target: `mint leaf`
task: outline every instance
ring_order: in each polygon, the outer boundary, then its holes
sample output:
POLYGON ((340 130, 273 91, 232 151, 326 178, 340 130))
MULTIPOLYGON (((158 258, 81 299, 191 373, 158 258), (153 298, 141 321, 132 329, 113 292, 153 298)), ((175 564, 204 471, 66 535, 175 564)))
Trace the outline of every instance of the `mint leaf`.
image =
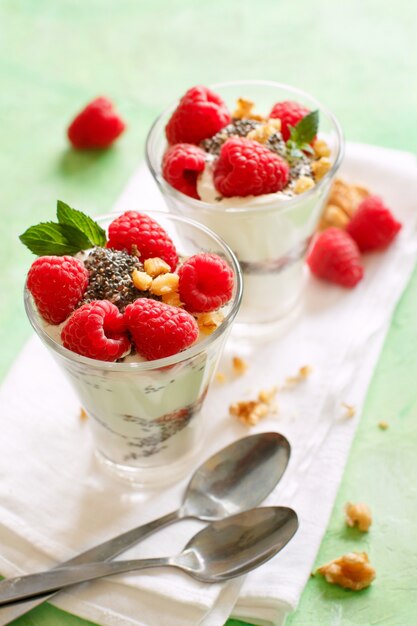
POLYGON ((72 208, 62 201, 58 200, 57 203, 57 217, 60 224, 64 224, 72 226, 82 232, 89 239, 89 245, 86 247, 99 246, 105 246, 106 242, 106 232, 94 220, 80 211, 72 208))
POLYGON ((27 246, 31 252, 39 256, 44 255, 72 255, 80 251, 91 247, 90 241, 85 234, 72 226, 67 224, 57 224, 52 222, 49 222, 30 227, 19 237, 23 244, 27 246))
POLYGON ((319 112, 316 110, 309 113, 298 122, 295 127, 290 127, 290 137, 287 142, 287 146, 289 142, 301 150, 305 150, 304 146, 309 144, 313 140, 317 133, 319 124, 319 112))

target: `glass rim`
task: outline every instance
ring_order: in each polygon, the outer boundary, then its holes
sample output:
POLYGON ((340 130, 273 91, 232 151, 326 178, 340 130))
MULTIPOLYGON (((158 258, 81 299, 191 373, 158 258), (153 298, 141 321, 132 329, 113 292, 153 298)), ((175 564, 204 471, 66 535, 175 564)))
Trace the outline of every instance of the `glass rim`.
MULTIPOLYGON (((164 358, 147 361, 123 363, 103 361, 80 355, 64 347, 49 336, 38 319, 40 315, 37 311, 25 281, 24 292, 24 304, 26 313, 31 324, 37 334, 44 343, 66 360, 90 367, 94 369, 118 372, 140 372, 150 371, 177 364, 194 357, 206 351, 210 345, 216 342, 230 326, 237 315, 241 302, 243 290, 243 281, 240 266, 235 254, 224 240, 204 225, 190 218, 174 215, 166 211, 142 211, 151 216, 160 215, 173 221, 190 225, 198 230, 202 231, 217 243, 229 257, 227 261, 232 263, 232 267, 237 282, 235 296, 230 310, 220 325, 216 330, 201 341, 178 353, 164 358)), ((93 218, 98 221, 102 221, 122 215, 126 211, 115 211, 110 213, 103 214, 93 218)))
POLYGON ((272 206, 267 203, 253 207, 231 207, 217 206, 213 204, 189 197, 172 187, 161 175, 161 167, 158 171, 154 168, 150 154, 150 145, 153 137, 161 120, 177 106, 178 100, 167 107, 155 120, 152 124, 147 135, 145 146, 145 158, 149 169, 160 188, 166 189, 178 202, 185 202, 196 210, 234 214, 247 214, 272 211, 284 212, 298 205, 301 200, 307 200, 311 198, 333 178, 339 168, 344 156, 345 146, 344 134, 341 126, 337 119, 331 111, 312 95, 296 87, 283 83, 267 80, 248 80, 241 80, 220 82, 209 85, 210 89, 235 86, 251 86, 256 85, 284 89, 303 98, 309 100, 327 116, 334 127, 338 141, 338 151, 331 167, 314 187, 297 196, 284 200, 277 206, 272 206))

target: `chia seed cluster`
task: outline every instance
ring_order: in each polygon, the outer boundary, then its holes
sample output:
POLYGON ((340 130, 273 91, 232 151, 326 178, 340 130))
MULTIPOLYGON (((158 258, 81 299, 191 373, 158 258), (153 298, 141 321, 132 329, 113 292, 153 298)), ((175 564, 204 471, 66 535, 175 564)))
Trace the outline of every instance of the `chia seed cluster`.
POLYGON ((246 137, 248 133, 256 128, 261 123, 257 121, 249 119, 237 119, 223 128, 216 134, 212 137, 204 140, 201 142, 200 147, 209 153, 218 156, 220 152, 221 148, 225 141, 231 137, 246 137))
POLYGON ((143 271, 143 267, 137 256, 132 256, 125 252, 106 248, 97 247, 90 252, 84 263, 89 273, 89 284, 83 299, 82 304, 96 300, 108 300, 117 306, 122 313, 126 306, 141 297, 141 293, 135 288, 132 278, 132 273, 134 269, 143 271))

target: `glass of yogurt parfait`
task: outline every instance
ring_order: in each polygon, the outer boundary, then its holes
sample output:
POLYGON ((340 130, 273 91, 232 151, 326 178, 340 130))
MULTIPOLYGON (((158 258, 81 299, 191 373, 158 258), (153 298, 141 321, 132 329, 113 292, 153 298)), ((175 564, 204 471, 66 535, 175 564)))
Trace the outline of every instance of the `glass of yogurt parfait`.
POLYGON ((316 228, 333 179, 343 158, 344 142, 340 125, 332 114, 313 97, 293 87, 268 81, 237 81, 214 85, 209 89, 202 87, 193 88, 157 118, 148 134, 146 152, 147 163, 171 211, 196 219, 220 235, 236 254, 243 272, 244 288, 242 304, 237 320, 246 332, 271 328, 271 323, 282 321, 300 302, 304 281, 304 260, 310 240, 316 228), (261 147, 255 150, 263 159, 266 151, 273 154, 272 175, 265 169, 266 192, 257 183, 258 171, 252 173, 252 181, 242 180, 241 187, 239 176, 245 177, 236 162, 248 146, 248 141, 261 147), (240 152, 233 163, 233 153, 238 145, 240 152), (181 173, 181 158, 184 165, 181 173))
MULTIPOLYGON (((148 251, 144 255, 141 246, 118 245, 114 236, 101 246, 68 257, 40 256, 29 271, 24 297, 27 314, 34 329, 71 382, 87 415, 99 461, 114 475, 136 485, 157 486, 177 481, 191 468, 204 438, 204 421, 200 412, 222 350, 241 301, 242 281, 239 266, 234 254, 222 240, 203 225, 183 217, 148 211, 144 213, 130 212, 103 216, 97 220, 103 232, 118 221, 122 238, 136 232, 136 215, 145 216, 161 227, 172 245, 168 252, 162 247, 160 257, 148 251), (180 301, 181 288, 169 286, 184 282, 188 291, 186 271, 197 257, 226 267, 229 283, 227 301, 219 300, 214 311, 189 314, 180 301), (67 312, 55 314, 58 304, 50 299, 51 284, 58 290, 67 280, 73 281, 74 272, 79 277, 80 291, 75 297, 76 304, 68 317, 67 312), (89 355, 97 332, 106 344, 98 346, 93 359, 89 355), (183 322, 191 339, 175 332, 183 322), (149 319, 159 308, 168 318, 149 319), (173 248, 178 254, 178 264, 169 260, 173 248), (109 357, 99 350, 107 350, 107 339, 112 352, 109 357), (96 319, 102 320, 99 331, 94 325, 96 319), (112 240, 119 250, 111 249, 112 240), (181 342, 167 349, 171 342, 181 342), (176 351, 182 341, 183 350, 176 351)), ((142 232, 147 232, 148 226, 141 223, 142 232)))

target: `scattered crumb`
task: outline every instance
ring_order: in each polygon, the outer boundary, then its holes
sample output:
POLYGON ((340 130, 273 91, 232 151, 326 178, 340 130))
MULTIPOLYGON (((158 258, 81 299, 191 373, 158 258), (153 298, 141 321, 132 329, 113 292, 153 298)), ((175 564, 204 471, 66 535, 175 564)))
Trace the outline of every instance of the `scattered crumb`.
POLYGON ((224 384, 226 382, 226 378, 225 374, 221 372, 217 372, 215 376, 216 381, 220 384, 224 384))
POLYGON ((345 507, 346 524, 351 527, 357 526, 361 532, 367 532, 372 524, 372 515, 369 506, 364 503, 359 503, 355 504, 348 502, 345 507))
POLYGON ((88 414, 87 413, 83 407, 81 407, 80 412, 80 419, 83 421, 87 419, 88 418, 88 414))
POLYGON ((369 586, 375 578, 376 574, 375 570, 370 564, 368 555, 365 553, 356 553, 352 552, 342 556, 318 568, 317 572, 324 576, 327 582, 338 585, 344 588, 359 591, 369 586))
POLYGON ((311 374, 313 370, 311 366, 306 365, 299 368, 297 375, 288 377, 285 379, 285 383, 284 388, 291 388, 297 385, 307 379, 311 374))
POLYGON ((234 373, 238 376, 242 376, 246 371, 248 369, 248 365, 246 361, 240 357, 235 355, 232 359, 232 365, 234 373))
POLYGON ((388 422, 384 421, 380 421, 378 424, 378 427, 382 430, 386 430, 390 427, 389 426, 388 422))
POLYGON ((346 409, 345 417, 348 418, 353 418, 356 414, 356 407, 345 402, 342 402, 341 405, 343 407, 346 409))
POLYGON ((277 405, 271 401, 275 398, 277 390, 276 386, 269 390, 264 390, 260 391, 256 400, 241 401, 231 404, 229 408, 230 415, 238 418, 241 422, 247 426, 254 426, 263 418, 272 413, 276 413, 278 409, 277 405))

